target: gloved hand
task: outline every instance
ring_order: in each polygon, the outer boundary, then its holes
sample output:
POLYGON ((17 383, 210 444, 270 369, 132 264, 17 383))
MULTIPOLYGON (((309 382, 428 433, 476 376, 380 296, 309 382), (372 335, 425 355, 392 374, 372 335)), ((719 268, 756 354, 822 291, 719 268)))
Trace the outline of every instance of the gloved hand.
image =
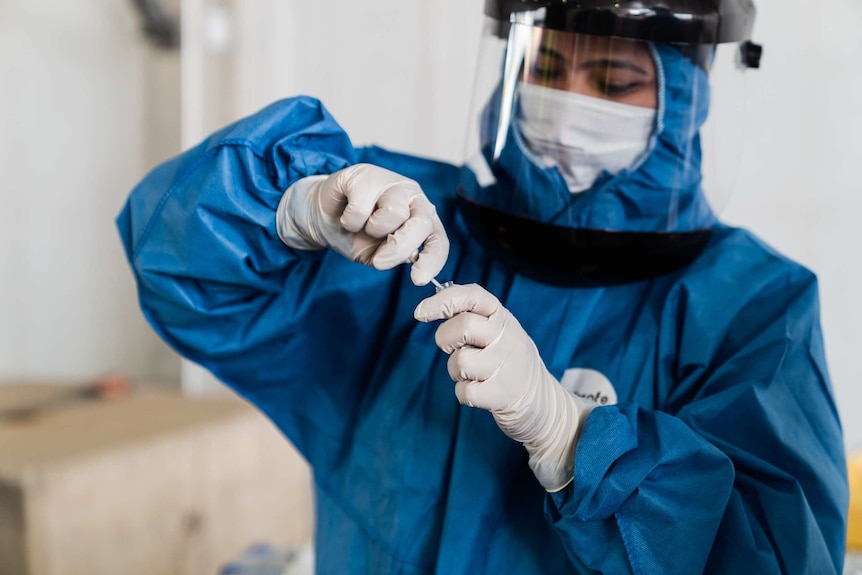
POLYGON ((330 175, 306 177, 290 186, 282 198, 277 211, 277 231, 284 243, 296 249, 319 249, 329 247, 347 258, 382 270, 391 268, 411 260, 422 247, 411 270, 411 278, 415 285, 425 285, 441 271, 448 257, 449 241, 434 207, 416 182, 394 172, 369 164, 357 164, 330 175))
POLYGON ((424 322, 446 319, 437 330, 435 338, 439 348, 449 354, 448 369, 450 376, 456 382, 455 393, 460 404, 489 410, 502 431, 515 440, 524 444, 529 454, 529 465, 544 488, 550 492, 560 491, 573 480, 575 448, 583 422, 595 404, 569 393, 547 370, 534 343, 511 313, 491 294, 478 284, 451 286, 420 302, 414 313, 416 320, 424 322))

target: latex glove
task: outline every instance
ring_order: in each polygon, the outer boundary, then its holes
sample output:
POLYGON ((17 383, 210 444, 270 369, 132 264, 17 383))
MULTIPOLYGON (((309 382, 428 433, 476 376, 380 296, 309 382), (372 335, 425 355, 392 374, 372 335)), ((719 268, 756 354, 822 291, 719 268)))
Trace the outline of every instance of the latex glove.
POLYGON ((279 236, 286 245, 299 249, 320 249, 328 247, 350 259, 381 270, 389 269, 413 259, 421 247, 411 271, 411 278, 415 285, 425 285, 442 270, 448 257, 449 241, 434 207, 415 181, 388 170, 369 164, 357 164, 330 175, 306 177, 290 186, 281 199, 277 213, 277 225, 279 236))
POLYGON ((449 376, 456 382, 455 393, 460 404, 489 410, 502 431, 525 446, 529 454, 529 464, 540 483, 550 492, 561 490, 573 480, 575 449, 583 421, 595 405, 566 391, 547 370, 534 343, 511 313, 491 294, 479 285, 453 285, 420 302, 414 313, 416 320, 424 322, 445 319, 436 332, 435 340, 438 347, 450 356, 448 363, 449 376))

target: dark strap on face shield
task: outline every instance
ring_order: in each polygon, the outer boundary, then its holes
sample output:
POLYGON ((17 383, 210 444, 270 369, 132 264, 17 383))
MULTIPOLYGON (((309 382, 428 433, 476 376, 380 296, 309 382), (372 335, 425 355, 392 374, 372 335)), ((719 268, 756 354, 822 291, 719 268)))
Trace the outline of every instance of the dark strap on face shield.
POLYGON ((575 2, 570 0, 486 0, 485 14, 501 22, 520 22, 545 28, 577 33, 604 36, 614 36, 650 42, 703 45, 744 41, 750 39, 756 12, 752 0, 579 0, 575 2))
POLYGON ((709 242, 712 232, 710 228, 678 233, 613 231, 593 229, 577 229, 545 224, 487 207, 468 199, 462 190, 458 190, 458 207, 471 233, 490 254, 513 271, 547 284, 568 287, 607 286, 649 280, 678 270, 693 262, 709 242))
MULTIPOLYGON (((700 45, 670 44, 671 47, 678 50, 696 65, 708 73, 710 70, 715 54, 715 46, 709 45, 700 45)), ((739 44, 738 65, 742 68, 751 68, 756 69, 760 67, 763 51, 763 47, 750 41, 746 41, 739 44)))

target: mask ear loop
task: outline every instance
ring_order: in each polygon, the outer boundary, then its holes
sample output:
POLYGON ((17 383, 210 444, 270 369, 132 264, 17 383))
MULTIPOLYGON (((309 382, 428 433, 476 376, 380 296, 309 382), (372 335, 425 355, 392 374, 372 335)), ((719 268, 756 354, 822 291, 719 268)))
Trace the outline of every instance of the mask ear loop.
POLYGON ((523 24, 511 23, 510 30, 506 51, 502 82, 502 88, 499 113, 493 157, 493 163, 499 160, 506 143, 508 134, 508 127, 511 121, 518 82, 531 34, 531 27, 523 24))

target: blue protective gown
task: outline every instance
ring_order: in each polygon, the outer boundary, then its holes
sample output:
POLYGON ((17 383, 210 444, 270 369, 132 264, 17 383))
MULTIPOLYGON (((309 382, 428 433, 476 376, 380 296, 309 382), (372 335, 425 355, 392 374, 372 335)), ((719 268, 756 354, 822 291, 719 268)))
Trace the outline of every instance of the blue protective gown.
POLYGON ((312 465, 316 489, 316 559, 319 574, 637 573, 821 574, 841 572, 848 495, 841 431, 824 360, 815 275, 773 251, 744 230, 718 226, 704 253, 689 268, 649 281, 604 288, 554 288, 508 272, 470 237, 453 203, 458 167, 376 148, 357 149, 317 100, 303 97, 281 101, 217 133, 198 146, 156 168, 133 191, 117 222, 137 280, 142 309, 156 331, 182 355, 204 366, 265 413, 312 465), (560 493, 547 495, 531 473, 524 448, 499 431, 489 412, 458 405, 446 367, 447 357, 433 344, 436 325, 415 322, 412 309, 433 290, 411 284, 407 266, 382 272, 351 262, 331 250, 299 251, 284 246, 276 235, 275 210, 285 188, 304 176, 330 173, 356 162, 370 162, 416 179, 438 209, 453 246, 441 279, 479 283, 499 298, 532 337, 550 372, 559 378, 569 368, 588 368, 604 374, 614 385, 619 403, 596 408, 586 421, 577 449, 574 481, 560 493))

